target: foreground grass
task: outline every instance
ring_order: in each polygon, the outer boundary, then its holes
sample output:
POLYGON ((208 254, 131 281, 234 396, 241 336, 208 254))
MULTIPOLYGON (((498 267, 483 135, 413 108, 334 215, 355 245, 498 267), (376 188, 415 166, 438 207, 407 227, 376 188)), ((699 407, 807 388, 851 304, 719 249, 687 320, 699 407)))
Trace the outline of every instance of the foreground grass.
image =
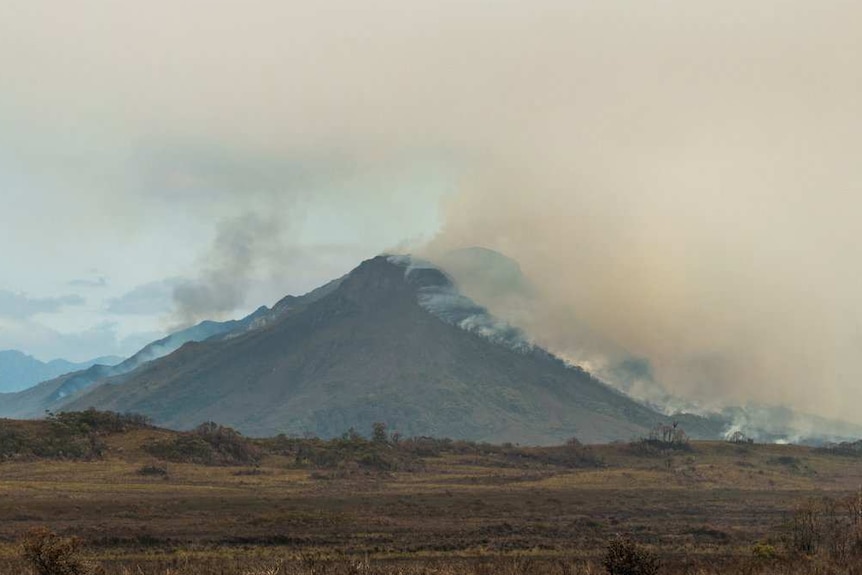
MULTIPOLYGON (((375 560, 363 558, 324 558, 314 555, 302 557, 285 557, 266 552, 246 553, 224 553, 206 555, 179 553, 174 557, 140 561, 130 558, 96 561, 92 571, 80 573, 128 575, 399 575, 593 575, 609 573, 601 559, 587 560, 566 557, 552 558, 525 555, 464 558, 457 557, 435 558, 412 557, 405 559, 375 560)), ((662 557, 655 573, 667 575, 716 575, 733 574, 792 575, 858 575, 862 570, 859 562, 838 564, 822 558, 794 557, 765 558, 749 556, 745 557, 690 558, 662 557)), ((31 564, 23 560, 0 558, 0 573, 24 574, 33 572, 31 564)))
POLYGON ((862 459, 796 446, 694 442, 684 450, 641 451, 625 445, 524 448, 470 444, 397 446, 351 438, 332 443, 281 439, 254 442, 247 452, 229 452, 234 459, 250 456, 248 462, 231 464, 223 453, 193 452, 212 464, 182 462, 188 440, 176 441, 177 434, 144 425, 98 435, 98 458, 20 457, 0 462, 0 573, 28 574, 30 566, 21 556, 19 540, 26 531, 44 525, 62 536, 82 538, 82 555, 109 573, 180 575, 291 573, 295 574, 404 573, 528 574, 603 573, 602 559, 609 541, 622 534, 661 557, 662 573, 781 573, 792 575, 860 572, 852 561, 836 562, 820 553, 800 554, 788 544, 794 511, 810 498, 850 496, 862 486, 862 459))

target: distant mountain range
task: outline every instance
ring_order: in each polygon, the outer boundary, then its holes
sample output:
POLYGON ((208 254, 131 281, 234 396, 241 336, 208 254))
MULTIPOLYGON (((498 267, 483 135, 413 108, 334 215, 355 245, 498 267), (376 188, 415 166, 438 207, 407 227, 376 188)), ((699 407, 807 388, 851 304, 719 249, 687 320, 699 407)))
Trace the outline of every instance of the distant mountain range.
POLYGON ((65 373, 85 369, 97 364, 113 365, 122 361, 123 357, 109 356, 100 357, 84 362, 71 362, 64 359, 57 359, 44 362, 17 350, 5 350, 0 352, 0 392, 13 392, 25 389, 45 380, 53 378, 65 373))
POLYGON ((36 385, 15 393, 0 393, 0 417, 23 418, 41 417, 47 411, 58 411, 73 398, 98 382, 128 373, 143 365, 172 353, 187 343, 222 338, 229 338, 249 330, 261 328, 290 309, 334 289, 340 280, 334 280, 304 296, 287 296, 270 308, 263 306, 243 319, 220 322, 205 321, 152 342, 127 359, 117 358, 118 362, 110 365, 100 363, 84 366, 74 364, 73 368, 60 371, 61 375, 53 374, 51 379, 44 378, 36 385))
MULTIPOLYGON (((184 430, 209 419, 229 425, 248 435, 303 434, 333 437, 351 428, 367 430, 378 421, 405 435, 429 435, 489 441, 548 444, 574 437, 591 443, 644 437, 655 426, 679 422, 693 438, 718 438, 737 430, 762 439, 809 441, 813 438, 840 439, 862 436, 862 427, 806 418, 779 408, 730 408, 718 414, 666 414, 660 406, 644 404, 532 343, 524 333, 496 317, 462 293, 447 273, 433 264, 405 256, 378 256, 302 297, 286 296, 271 308, 263 307, 241 320, 202 323, 152 343, 116 366, 99 365, 51 379, 19 393, 0 394, 0 417, 39 417, 47 410, 105 409, 143 413, 160 425, 184 430)), ((516 263, 490 250, 471 249, 448 255, 446 264, 476 292, 491 293, 500 303, 532 292, 516 263)))

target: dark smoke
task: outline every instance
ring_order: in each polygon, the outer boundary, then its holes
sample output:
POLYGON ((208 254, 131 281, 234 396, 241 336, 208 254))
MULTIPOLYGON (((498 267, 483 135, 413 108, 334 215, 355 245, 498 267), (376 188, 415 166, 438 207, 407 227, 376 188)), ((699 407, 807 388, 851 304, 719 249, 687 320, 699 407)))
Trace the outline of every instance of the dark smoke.
POLYGON ((200 271, 196 277, 182 281, 174 288, 173 295, 175 306, 174 320, 180 326, 189 326, 205 319, 219 319, 243 306, 249 288, 257 268, 271 252, 273 245, 280 245, 281 230, 274 219, 251 213, 223 221, 217 225, 216 235, 210 250, 202 260, 200 271))

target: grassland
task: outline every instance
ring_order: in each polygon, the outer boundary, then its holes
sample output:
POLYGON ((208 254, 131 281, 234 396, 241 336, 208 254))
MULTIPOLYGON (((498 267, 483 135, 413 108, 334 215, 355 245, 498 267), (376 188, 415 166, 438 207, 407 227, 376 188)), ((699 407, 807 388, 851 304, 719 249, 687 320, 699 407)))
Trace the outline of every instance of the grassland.
MULTIPOLYGON (((8 452, 0 465, 0 573, 28 573, 28 565, 21 557, 19 539, 29 530, 42 525, 61 535, 82 538, 84 555, 111 573, 178 574, 403 572, 408 573, 600 573, 606 547, 616 536, 626 536, 660 557, 665 573, 859 573, 853 561, 834 565, 815 554, 802 556, 789 544, 795 510, 813 498, 847 498, 859 492, 862 481, 862 459, 801 446, 693 442, 684 449, 642 449, 636 444, 528 448, 450 442, 370 441, 354 435, 332 442, 283 438, 251 442, 237 437, 248 449, 241 464, 188 463, 165 446, 189 444, 174 432, 138 425, 115 429, 83 429, 97 453, 38 455, 8 452)), ((0 427, 31 438, 44 436, 55 422, 6 422, 0 427)))

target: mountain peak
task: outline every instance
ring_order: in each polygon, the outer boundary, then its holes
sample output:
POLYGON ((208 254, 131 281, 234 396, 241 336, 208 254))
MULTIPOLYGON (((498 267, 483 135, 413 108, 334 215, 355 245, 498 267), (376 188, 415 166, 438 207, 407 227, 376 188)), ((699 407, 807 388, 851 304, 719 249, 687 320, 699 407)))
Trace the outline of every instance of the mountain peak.
POLYGON ((378 305, 394 299, 407 298, 416 300, 422 291, 429 288, 444 289, 455 289, 453 283, 443 271, 427 262, 404 255, 381 255, 364 261, 347 275, 338 290, 339 294, 348 301, 361 307, 368 305, 378 305))

